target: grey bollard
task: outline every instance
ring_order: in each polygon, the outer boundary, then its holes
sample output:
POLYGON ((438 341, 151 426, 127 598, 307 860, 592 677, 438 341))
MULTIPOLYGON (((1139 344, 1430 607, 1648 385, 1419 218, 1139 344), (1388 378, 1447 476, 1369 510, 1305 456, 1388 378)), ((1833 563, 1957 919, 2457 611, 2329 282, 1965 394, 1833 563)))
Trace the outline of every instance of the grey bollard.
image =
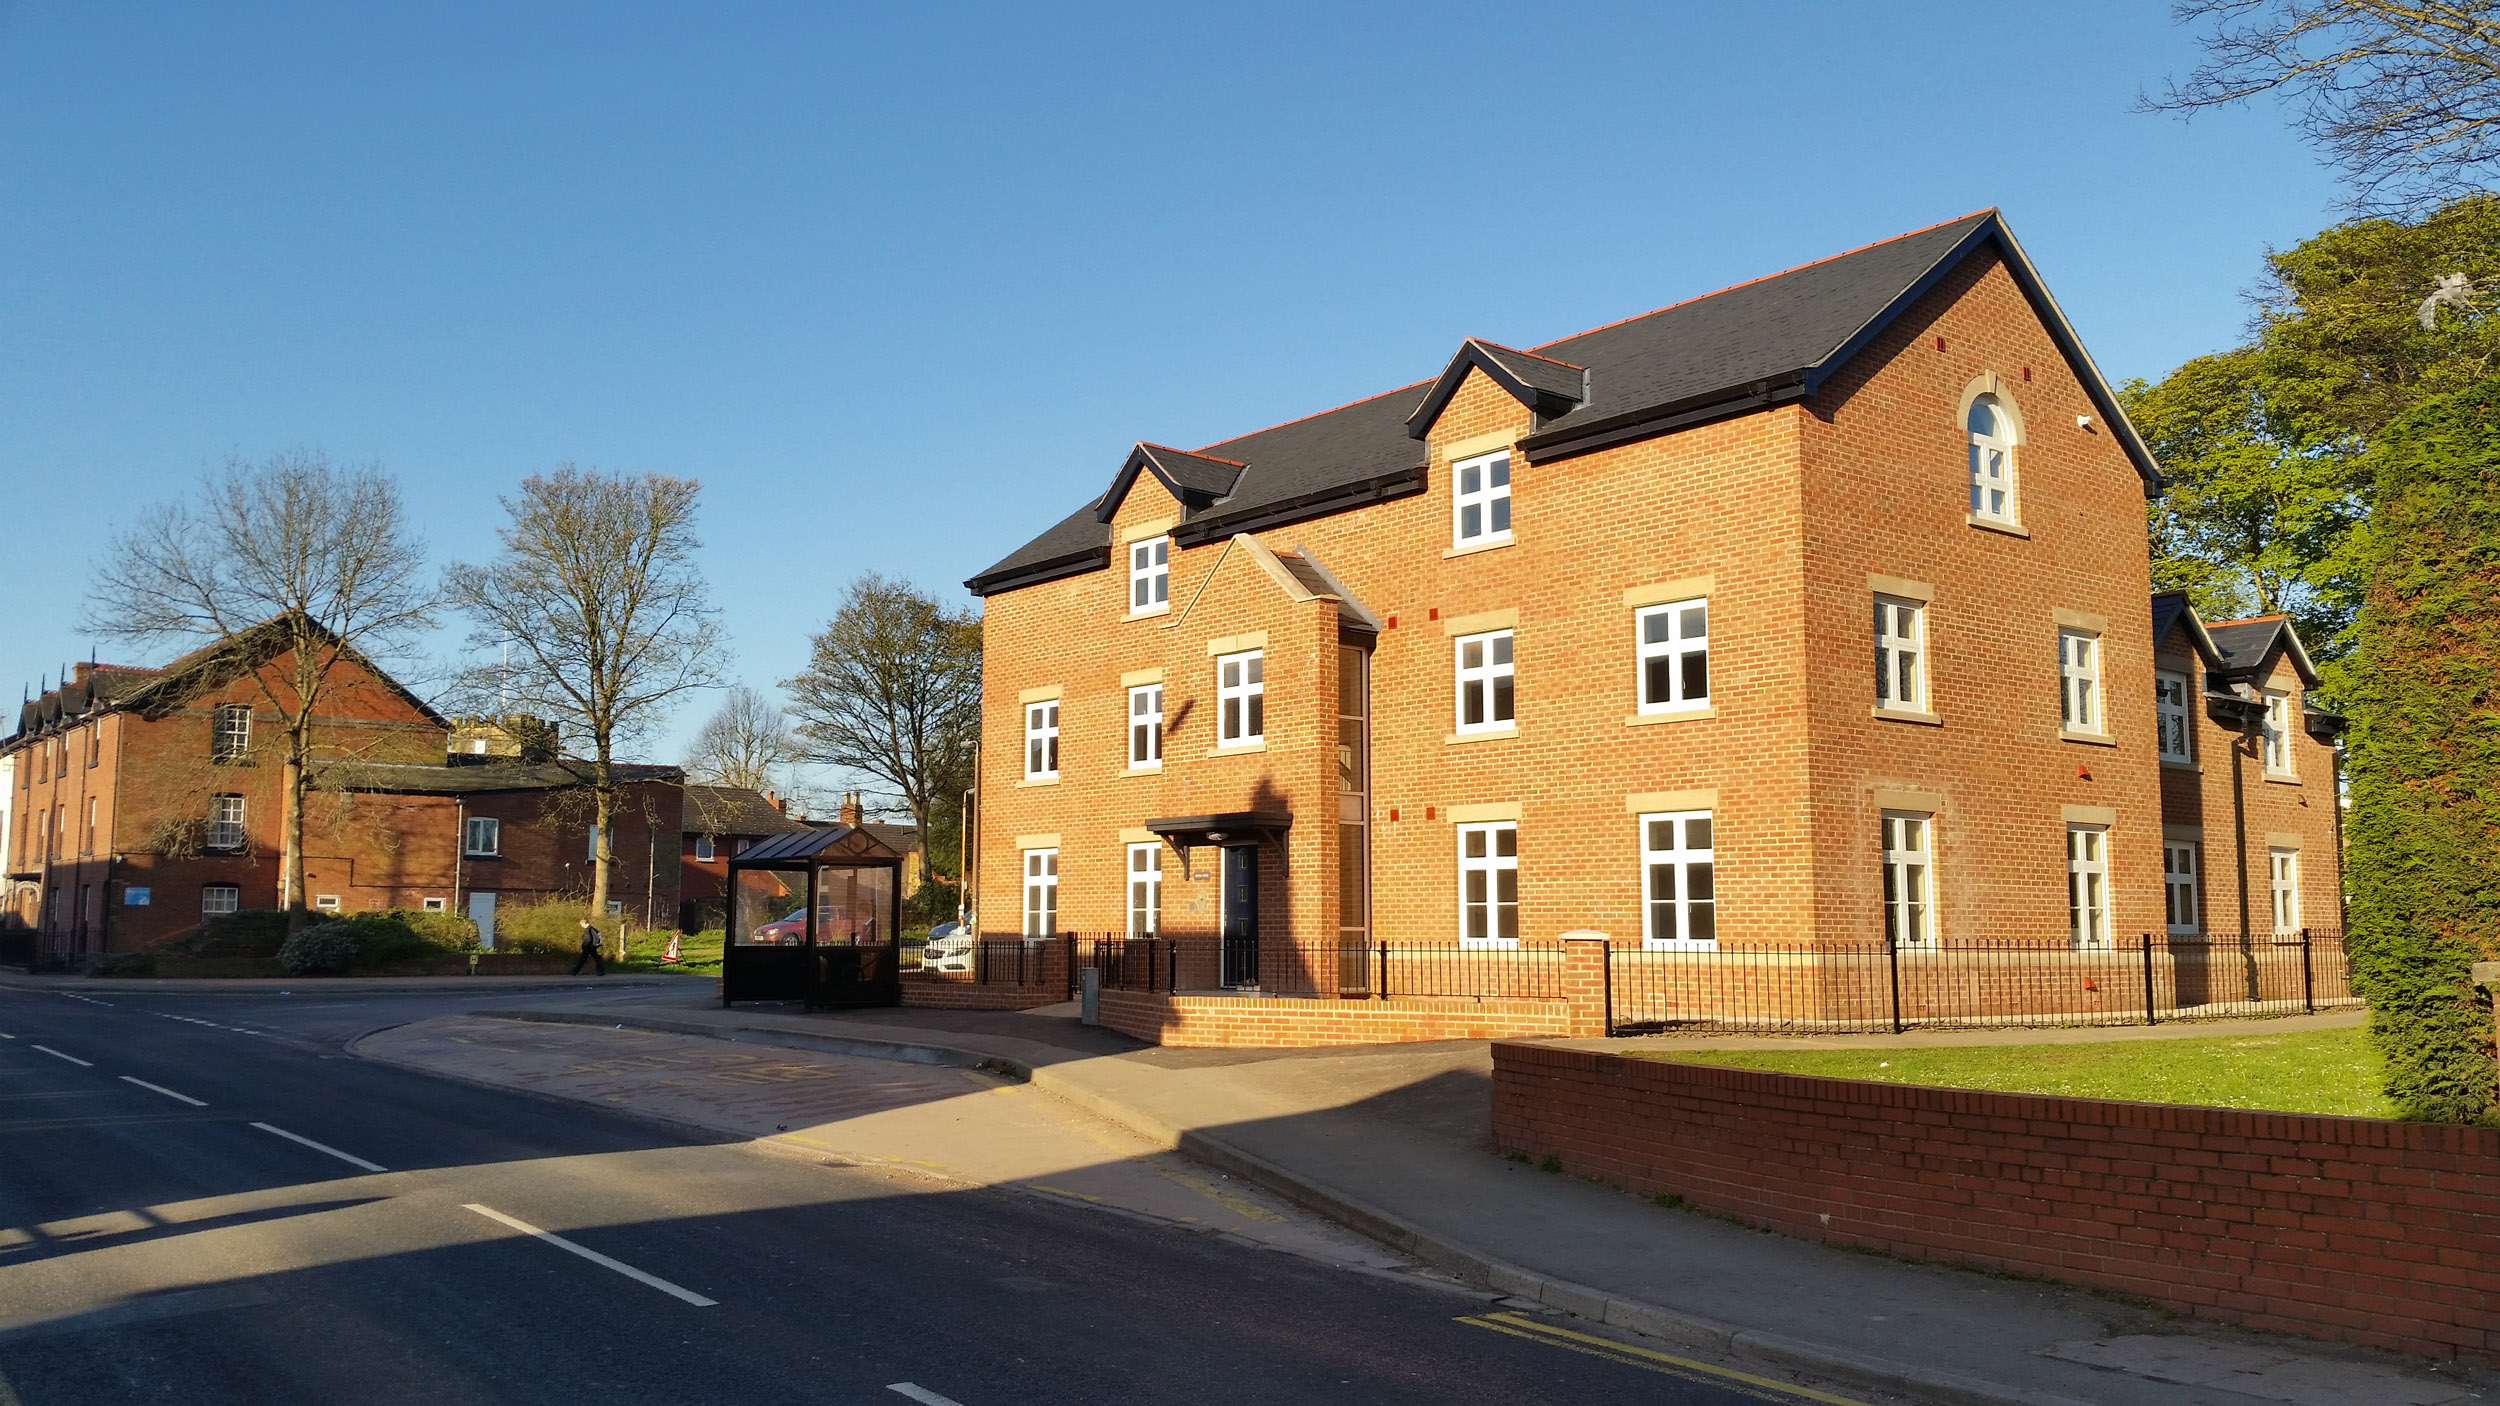
POLYGON ((1081 1024, 1088 1026, 1099 1026, 1100 969, 1088 966, 1080 971, 1081 1024))

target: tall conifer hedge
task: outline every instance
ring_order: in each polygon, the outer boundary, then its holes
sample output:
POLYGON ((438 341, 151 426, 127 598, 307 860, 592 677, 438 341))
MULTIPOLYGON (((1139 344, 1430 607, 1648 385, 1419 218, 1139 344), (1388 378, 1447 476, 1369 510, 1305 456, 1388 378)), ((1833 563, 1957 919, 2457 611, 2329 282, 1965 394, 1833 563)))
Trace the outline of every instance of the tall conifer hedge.
POLYGON ((2405 1117, 2445 1121, 2493 1122, 2500 1089, 2490 998, 2470 981, 2470 963, 2500 947, 2500 379, 2423 403, 2382 431, 2368 457, 2377 487, 2366 547, 2370 574, 2343 692, 2352 721, 2349 756, 2351 803, 2347 832, 2350 942, 2356 987, 2371 1003, 2371 1036, 2384 1057, 2388 1092, 2405 1117))

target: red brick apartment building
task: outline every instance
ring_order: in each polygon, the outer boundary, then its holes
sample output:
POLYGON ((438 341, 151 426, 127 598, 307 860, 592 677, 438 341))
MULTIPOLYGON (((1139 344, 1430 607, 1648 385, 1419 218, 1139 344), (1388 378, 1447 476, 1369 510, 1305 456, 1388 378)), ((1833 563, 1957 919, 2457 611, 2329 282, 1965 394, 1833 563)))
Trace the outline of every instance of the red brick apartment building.
MULTIPOLYGON (((282 799, 278 725, 254 676, 292 677, 281 634, 263 625, 215 643, 159 669, 81 665, 65 683, 23 706, 16 733, 0 741, 0 755, 14 759, 6 864, 16 905, 9 917, 36 930, 42 957, 75 965, 95 955, 153 948, 186 936, 220 913, 277 906, 282 799)), ((317 729, 314 787, 305 804, 306 896, 320 910, 450 908, 491 922, 496 903, 588 892, 590 872, 585 763, 451 752, 452 724, 382 671, 352 656, 338 663, 317 729)), ((632 913, 674 917, 680 780, 676 768, 634 767, 619 821, 612 897, 632 913)))
POLYGON ((2331 717, 2304 708, 2315 673, 2281 621, 2207 627, 2149 587, 2144 515, 2159 469, 2000 216, 1990 210, 1524 351, 1469 338, 1435 378, 1192 452, 1140 442, 1095 499, 966 584, 987 601, 978 885, 984 929, 1224 936, 1222 968, 1182 972, 1181 987, 1327 987, 1339 953, 1382 943, 1530 948, 1593 929, 1618 946, 1688 949, 1894 939, 1909 949, 2024 940, 2099 947, 2177 928, 2339 924, 2331 717), (2246 900, 2287 875, 2292 909, 2246 900))

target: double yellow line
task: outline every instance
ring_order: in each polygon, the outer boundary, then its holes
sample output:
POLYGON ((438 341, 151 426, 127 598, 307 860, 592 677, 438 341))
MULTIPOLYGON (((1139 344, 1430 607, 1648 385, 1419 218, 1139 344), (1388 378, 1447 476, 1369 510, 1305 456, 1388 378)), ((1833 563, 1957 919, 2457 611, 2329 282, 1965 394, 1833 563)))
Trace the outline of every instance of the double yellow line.
POLYGON ((1701 1362, 1568 1329, 1518 1314, 1505 1312, 1457 1318, 1460 1323, 1690 1381, 1721 1387, 1785 1406, 1802 1400, 1827 1406, 1868 1406, 1860 1401, 1701 1362))

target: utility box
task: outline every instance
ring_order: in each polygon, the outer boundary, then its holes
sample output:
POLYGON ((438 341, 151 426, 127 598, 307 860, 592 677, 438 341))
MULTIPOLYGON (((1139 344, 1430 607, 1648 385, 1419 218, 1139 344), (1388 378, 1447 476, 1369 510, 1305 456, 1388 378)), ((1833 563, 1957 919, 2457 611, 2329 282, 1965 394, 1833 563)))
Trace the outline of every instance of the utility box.
POLYGON ((1100 968, 1087 967, 1080 970, 1080 1023, 1087 1026, 1099 1026, 1100 968))

